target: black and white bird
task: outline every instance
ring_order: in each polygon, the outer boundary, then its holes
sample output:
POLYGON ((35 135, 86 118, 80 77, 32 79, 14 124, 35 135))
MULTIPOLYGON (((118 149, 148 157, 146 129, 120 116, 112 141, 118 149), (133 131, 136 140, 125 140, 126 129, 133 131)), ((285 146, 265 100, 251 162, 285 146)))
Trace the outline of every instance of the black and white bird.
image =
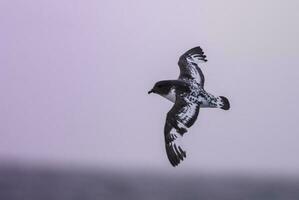
POLYGON ((206 57, 200 46, 198 46, 189 50, 180 57, 178 63, 180 70, 180 74, 177 80, 165 80, 157 82, 154 86, 147 94, 154 93, 158 94, 174 103, 173 107, 171 109, 167 114, 164 130, 166 152, 170 162, 173 166, 177 166, 186 157, 186 153, 182 148, 180 140, 187 131, 187 129, 193 125, 197 118, 200 108, 220 108, 224 110, 230 110, 230 104, 227 98, 223 96, 214 96, 206 92, 204 89, 205 78, 200 68, 200 63, 204 63, 207 62, 206 57))

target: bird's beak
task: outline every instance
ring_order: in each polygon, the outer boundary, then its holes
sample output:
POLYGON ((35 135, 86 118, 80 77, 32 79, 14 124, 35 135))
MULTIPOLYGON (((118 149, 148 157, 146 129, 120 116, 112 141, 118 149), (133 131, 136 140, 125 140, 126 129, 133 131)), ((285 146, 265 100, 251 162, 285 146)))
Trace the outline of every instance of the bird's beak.
POLYGON ((149 94, 154 93, 154 90, 152 89, 147 93, 149 94))

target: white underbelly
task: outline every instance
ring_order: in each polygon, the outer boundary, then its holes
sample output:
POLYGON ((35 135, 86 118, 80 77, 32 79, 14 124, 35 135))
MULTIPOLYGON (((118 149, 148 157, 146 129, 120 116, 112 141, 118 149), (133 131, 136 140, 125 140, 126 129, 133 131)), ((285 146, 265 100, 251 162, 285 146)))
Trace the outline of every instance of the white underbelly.
POLYGON ((174 103, 175 103, 176 97, 175 90, 173 89, 171 89, 169 93, 166 95, 162 95, 163 97, 174 103))
POLYGON ((199 106, 202 108, 210 107, 210 104, 206 101, 205 102, 201 102, 203 103, 199 106))
POLYGON ((211 107, 211 105, 205 98, 201 97, 198 98, 199 103, 200 101, 201 103, 200 107, 202 108, 211 107))
POLYGON ((199 101, 201 102, 200 106, 201 108, 205 108, 210 107, 210 104, 205 98, 199 97, 199 101))

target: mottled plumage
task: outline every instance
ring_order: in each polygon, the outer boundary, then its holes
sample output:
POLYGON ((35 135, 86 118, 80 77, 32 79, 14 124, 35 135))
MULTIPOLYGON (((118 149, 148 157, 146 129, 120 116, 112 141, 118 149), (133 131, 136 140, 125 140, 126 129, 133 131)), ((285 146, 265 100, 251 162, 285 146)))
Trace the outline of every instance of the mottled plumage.
POLYGON ((167 115, 164 130, 166 152, 170 163, 174 166, 178 165, 186 157, 186 153, 183 149, 180 142, 181 137, 187 132, 187 128, 191 127, 196 121, 200 108, 210 107, 211 108, 220 108, 227 111, 230 107, 228 99, 222 96, 216 97, 206 92, 204 89, 205 78, 199 66, 199 64, 207 61, 203 51, 200 47, 196 47, 189 50, 180 57, 178 63, 180 70, 180 74, 178 80, 166 80, 157 82, 154 87, 149 93, 156 93, 166 98, 175 104, 173 106, 167 115))

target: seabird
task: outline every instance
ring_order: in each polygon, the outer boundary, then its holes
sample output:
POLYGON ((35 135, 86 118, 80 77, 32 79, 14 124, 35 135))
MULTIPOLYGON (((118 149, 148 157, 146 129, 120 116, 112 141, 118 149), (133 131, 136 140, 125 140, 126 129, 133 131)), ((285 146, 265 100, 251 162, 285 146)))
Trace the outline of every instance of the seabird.
POLYGON ((224 110, 230 110, 230 104, 227 98, 223 96, 214 96, 208 93, 204 89, 205 78, 199 66, 202 63, 207 62, 206 57, 200 46, 198 46, 189 50, 180 57, 178 63, 180 70, 180 74, 177 80, 165 80, 155 83, 154 87, 147 94, 153 93, 158 94, 174 103, 173 107, 171 109, 167 114, 165 126, 164 128, 165 144, 167 156, 172 166, 177 166, 186 156, 186 152, 182 149, 182 145, 180 143, 180 139, 195 122, 197 118, 200 108, 220 108, 224 110))

